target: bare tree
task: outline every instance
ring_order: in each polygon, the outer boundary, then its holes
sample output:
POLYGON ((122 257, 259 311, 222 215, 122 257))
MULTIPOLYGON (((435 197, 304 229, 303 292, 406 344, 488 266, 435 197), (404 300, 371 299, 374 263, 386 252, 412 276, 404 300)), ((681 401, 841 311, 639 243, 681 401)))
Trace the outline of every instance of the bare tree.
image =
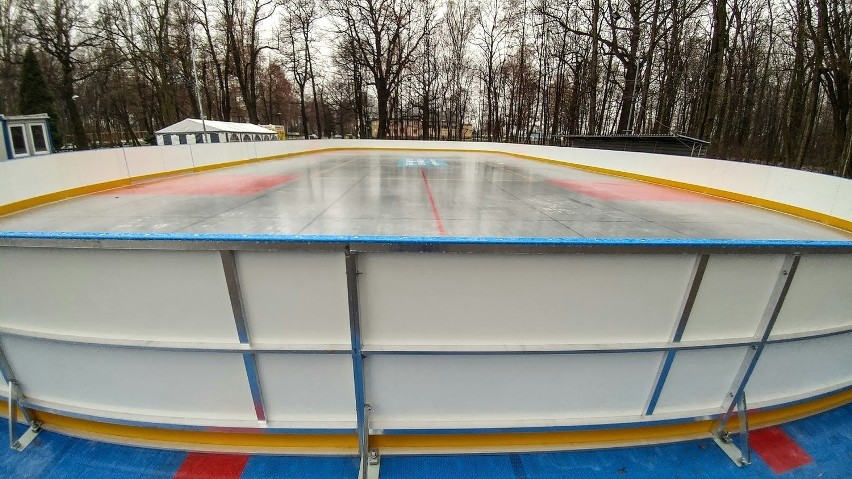
MULTIPOLYGON (((314 28, 317 21, 320 17, 317 6, 316 0, 285 0, 284 5, 285 13, 283 22, 290 31, 285 33, 294 56, 297 42, 304 70, 304 81, 310 80, 311 84, 316 130, 317 135, 321 138, 323 133, 322 118, 320 111, 312 51, 314 28)), ((300 87, 301 95, 301 100, 304 104, 304 86, 300 87)))
POLYGON ((93 74, 92 70, 88 68, 89 62, 84 54, 86 49, 93 49, 102 45, 102 38, 90 28, 88 10, 81 0, 34 0, 26 6, 33 28, 29 34, 41 45, 43 51, 55 59, 60 69, 59 96, 65 107, 76 147, 80 149, 89 149, 89 143, 75 98, 75 84, 93 74))
POLYGON ((244 105, 250 122, 258 124, 258 69, 263 51, 271 47, 262 39, 261 24, 273 15, 276 7, 274 0, 223 0, 222 7, 222 15, 226 34, 229 38, 228 44, 230 48, 234 68, 233 72, 237 79, 244 105))
POLYGON ((497 125, 499 90, 497 83, 498 72, 500 69, 502 49, 508 33, 507 20, 499 0, 490 0, 482 8, 477 18, 478 30, 474 37, 476 46, 480 49, 484 62, 482 66, 482 75, 484 80, 487 114, 487 122, 486 129, 489 142, 498 138, 497 125))
POLYGON ((287 16, 283 27, 282 38, 284 57, 289 65, 291 76, 298 90, 300 118, 301 118, 300 125, 302 133, 305 139, 309 139, 309 128, 307 115, 306 98, 306 93, 305 89, 310 78, 310 74, 308 56, 305 46, 299 40, 298 27, 293 23, 295 19, 291 16, 287 16))
POLYGON ((0 6, 0 91, 0 111, 9 111, 17 102, 13 95, 18 90, 15 86, 17 75, 16 68, 22 54, 22 40, 24 36, 24 18, 20 2, 15 0, 4 0, 0 6))
POLYGON ((389 101, 398 88, 407 68, 414 60, 419 45, 427 31, 423 19, 423 9, 431 10, 432 6, 428 1, 418 0, 330 0, 329 6, 340 23, 339 33, 351 36, 357 61, 371 73, 376 93, 378 113, 378 138, 386 138, 389 130, 389 101))

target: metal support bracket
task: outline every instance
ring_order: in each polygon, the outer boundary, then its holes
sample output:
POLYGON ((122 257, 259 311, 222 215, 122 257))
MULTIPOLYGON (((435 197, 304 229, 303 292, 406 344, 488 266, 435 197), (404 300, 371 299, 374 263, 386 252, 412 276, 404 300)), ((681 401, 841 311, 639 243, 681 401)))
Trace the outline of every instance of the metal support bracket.
POLYGON ((368 424, 371 408, 370 404, 365 404, 364 411, 364 424, 366 431, 359 436, 363 437, 366 443, 359 445, 360 462, 359 475, 359 479, 379 479, 380 463, 381 457, 378 448, 369 448, 369 428, 368 424))
MULTIPOLYGON (((230 301, 235 322, 236 331, 240 344, 252 348, 252 343, 243 301, 239 276, 234 251, 228 250, 221 250, 220 254, 230 301)), ((257 419, 261 425, 266 425, 267 420, 265 404, 256 355, 253 351, 243 352, 243 359, 248 383, 257 419)))
POLYGON ((16 381, 12 380, 8 383, 9 387, 8 410, 8 420, 9 440, 10 448, 19 452, 27 448, 41 431, 41 422, 32 419, 28 412, 22 408, 24 412, 24 416, 28 424, 27 430, 21 436, 16 438, 17 416, 19 402, 23 397, 21 390, 16 381))
POLYGON ((712 431, 712 437, 714 441, 725 454, 738 466, 745 466, 750 464, 749 429, 748 421, 746 412, 747 408, 746 404, 745 393, 743 393, 740 399, 737 403, 737 410, 739 418, 739 446, 735 444, 730 432, 722 429, 712 431))
POLYGON ((351 344, 351 350, 354 378, 357 428, 359 445, 359 479, 379 479, 380 455, 378 449, 369 447, 369 414, 372 406, 366 402, 366 397, 364 367, 364 356, 362 349, 359 296, 358 291, 358 272, 357 252, 351 251, 349 244, 344 249, 346 270, 350 322, 351 344))
POLYGON ((711 430, 711 435, 720 448, 739 466, 750 464, 750 452, 748 446, 748 427, 746 411, 745 388, 767 343, 791 285, 800 260, 800 254, 786 255, 758 328, 755 337, 759 342, 748 349, 739 370, 729 391, 723 402, 724 413, 711 430), (726 428, 727 424, 733 414, 735 408, 739 416, 740 440, 742 444, 739 449, 734 445, 726 428))
POLYGON ((365 471, 366 469, 366 477, 361 477, 359 473, 359 479, 379 479, 380 467, 380 453, 378 449, 372 448, 374 449, 370 449, 368 455, 366 459, 367 461, 365 471))

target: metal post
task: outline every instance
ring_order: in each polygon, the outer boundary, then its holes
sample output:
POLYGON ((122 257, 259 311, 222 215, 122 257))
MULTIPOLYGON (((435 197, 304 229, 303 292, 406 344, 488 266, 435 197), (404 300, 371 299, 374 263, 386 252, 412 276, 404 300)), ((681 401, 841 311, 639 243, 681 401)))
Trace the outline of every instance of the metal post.
MULTIPOLYGON (((226 281, 238 336, 240 344, 251 347, 250 335, 244 308, 234 252, 229 250, 220 251, 226 281)), ((243 358, 254 407, 258 421, 266 423, 266 416, 261 384, 259 376, 255 353, 250 351, 243 353, 243 358)))
POLYGON ((744 465, 750 464, 749 431, 749 427, 747 413, 747 408, 746 395, 744 391, 737 406, 739 421, 739 426, 740 432, 739 436, 740 440, 740 450, 742 453, 741 459, 744 465))
POLYGON ((10 448, 19 452, 24 450, 35 438, 41 432, 41 422, 35 420, 31 412, 20 404, 25 398, 17 381, 14 376, 10 365, 0 346, 0 374, 8 385, 9 389, 8 406, 8 428, 10 448), (28 425, 27 431, 20 437, 16 439, 17 415, 19 409, 28 425))
MULTIPOLYGON (((671 336, 671 343, 680 343, 696 299, 709 259, 709 255, 705 254, 697 257, 694 264, 690 279, 690 282, 681 305, 678 321, 671 336)), ((645 415, 652 415, 656 407, 672 365, 677 351, 675 350, 669 350, 665 352, 646 410, 645 415)))
POLYGON ((729 431, 723 431, 717 435, 713 434, 713 440, 724 453, 738 466, 745 466, 750 464, 749 429, 747 413, 747 407, 745 394, 743 394, 736 405, 739 421, 739 447, 735 445, 729 431))
POLYGON ((759 338, 759 342, 749 348, 732 385, 724 400, 723 405, 725 412, 710 432, 718 445, 739 465, 744 465, 748 464, 749 451, 738 451, 739 457, 732 453, 731 448, 736 449, 731 443, 729 433, 725 431, 725 427, 736 409, 741 418, 740 427, 747 439, 747 421, 745 407, 745 387, 770 336, 792 282, 800 260, 799 253, 786 256, 758 328, 755 338, 759 338))
POLYGON ((351 350, 354 379, 356 415, 359 446, 359 456, 360 460, 359 479, 374 479, 378 477, 380 459, 378 450, 369 450, 369 428, 367 419, 371 406, 365 402, 364 357, 362 350, 359 297, 358 290, 358 274, 357 253, 350 250, 349 244, 344 248, 346 269, 351 341, 351 350))

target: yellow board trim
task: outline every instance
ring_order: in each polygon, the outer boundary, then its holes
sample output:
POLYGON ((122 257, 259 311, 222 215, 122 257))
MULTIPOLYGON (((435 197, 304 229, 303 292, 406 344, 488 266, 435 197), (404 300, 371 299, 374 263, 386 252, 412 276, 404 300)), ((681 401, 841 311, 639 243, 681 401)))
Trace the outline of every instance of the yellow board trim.
POLYGON ((492 154, 499 154, 602 174, 630 179, 677 188, 762 207, 818 222, 847 231, 852 232, 852 221, 847 220, 819 212, 771 200, 699 185, 645 175, 522 154, 518 153, 476 148, 466 149, 452 148, 380 147, 329 147, 282 154, 161 172, 101 183, 60 191, 15 202, 0 206, 0 215, 5 215, 68 198, 123 187, 137 182, 153 180, 188 173, 201 172, 272 160, 286 159, 304 155, 342 151, 360 151, 365 150, 388 151, 426 151, 449 152, 468 152, 492 154))
MULTIPOLYGON (((436 450, 461 452, 505 450, 550 450, 621 446, 658 443, 707 437, 715 422, 710 419, 669 425, 624 427, 616 429, 601 429, 558 432, 403 435, 376 435, 370 437, 370 446, 384 449, 411 452, 436 450)), ((355 434, 280 434, 247 432, 189 431, 112 424, 68 417, 34 410, 35 417, 44 423, 45 428, 58 430, 64 433, 97 438, 120 443, 147 445, 154 444, 182 449, 257 450, 283 449, 312 451, 349 449, 357 450, 358 440, 355 434)), ((802 418, 852 403, 852 389, 813 400, 772 410, 751 410, 748 414, 750 427, 755 430, 802 418)), ((738 427, 736 415, 727 426, 729 430, 736 431, 738 427)))
POLYGON ((172 444, 182 444, 190 446, 208 445, 227 446, 237 448, 249 447, 278 448, 312 448, 327 449, 350 448, 358 449, 358 439, 356 435, 338 434, 267 434, 251 432, 236 432, 192 431, 121 425, 105 423, 68 417, 46 412, 34 411, 35 416, 47 429, 56 428, 66 431, 125 439, 131 442, 138 440, 172 444))

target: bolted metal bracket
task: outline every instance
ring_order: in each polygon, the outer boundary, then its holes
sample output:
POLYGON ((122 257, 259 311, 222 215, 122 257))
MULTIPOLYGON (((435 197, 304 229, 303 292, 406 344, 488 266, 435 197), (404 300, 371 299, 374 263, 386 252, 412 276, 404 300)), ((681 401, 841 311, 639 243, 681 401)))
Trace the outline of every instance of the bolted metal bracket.
POLYGON ((372 409, 370 404, 364 404, 364 426, 365 430, 363 434, 364 443, 360 445, 359 449, 360 455, 359 479, 379 479, 380 461, 381 459, 379 450, 375 448, 369 448, 369 414, 372 409))
POLYGON ((749 430, 748 420, 746 412, 747 404, 744 391, 736 403, 739 420, 739 445, 735 444, 730 432, 724 429, 725 423, 720 423, 711 433, 711 437, 720 449, 739 467, 750 465, 749 430))
POLYGON ((359 475, 359 479, 379 479, 381 457, 379 450, 374 448, 369 450, 366 459, 366 467, 361 470, 366 471, 365 476, 359 475))
POLYGON ((19 406, 19 402, 23 397, 21 390, 16 381, 12 380, 9 384, 8 413, 8 422, 9 440, 10 448, 16 451, 20 452, 27 448, 41 431, 41 422, 34 420, 30 415, 27 410, 22 408, 26 420, 28 424, 27 430, 21 436, 16 438, 17 414, 19 406))

